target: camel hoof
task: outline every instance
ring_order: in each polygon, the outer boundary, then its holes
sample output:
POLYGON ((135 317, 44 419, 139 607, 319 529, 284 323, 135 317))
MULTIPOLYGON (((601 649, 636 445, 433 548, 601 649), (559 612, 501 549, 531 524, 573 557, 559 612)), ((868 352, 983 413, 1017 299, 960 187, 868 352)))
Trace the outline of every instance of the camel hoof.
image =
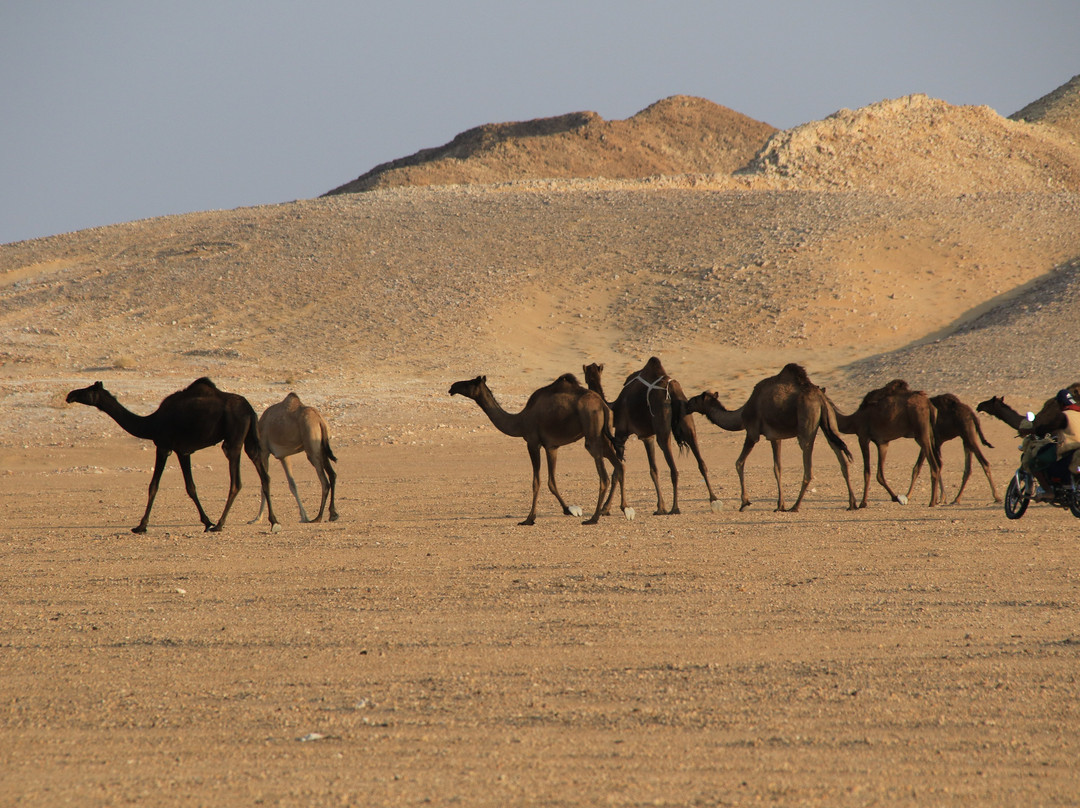
POLYGON ((594 525, 599 523, 599 517, 595 517, 588 519, 581 523, 584 525, 594 525))
POLYGON ((580 506, 572 505, 568 507, 568 514, 575 517, 581 517, 583 514, 583 510, 580 506))
POLYGON ((896 500, 899 504, 904 505, 908 505, 908 498, 904 495, 897 495, 896 500))
POLYGON ((334 513, 329 516, 329 521, 333 522, 338 521, 339 517, 338 513, 334 513))
POLYGON ((633 521, 636 516, 636 512, 633 507, 628 507, 623 510, 624 517, 628 521, 633 521))
POLYGON ((532 526, 536 523, 534 519, 527 519, 520 522, 519 521, 518 526, 532 526))
POLYGON ((752 504, 749 502, 745 502, 740 505, 740 509, 739 507, 740 512, 744 511, 752 504))
POLYGON ((718 513, 722 512, 723 505, 721 500, 713 500, 710 504, 711 511, 714 513, 718 513))
POLYGON ((131 529, 131 533, 140 534, 146 533, 147 529, 146 526, 140 525, 131 529))
POLYGON ((282 529, 280 523, 273 523, 270 528, 271 533, 275 534, 281 532, 282 529))

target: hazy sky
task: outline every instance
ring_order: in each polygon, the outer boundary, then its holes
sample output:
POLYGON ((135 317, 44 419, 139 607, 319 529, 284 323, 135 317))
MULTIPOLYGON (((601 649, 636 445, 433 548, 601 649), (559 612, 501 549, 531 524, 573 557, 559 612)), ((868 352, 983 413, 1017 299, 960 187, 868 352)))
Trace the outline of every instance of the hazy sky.
POLYGON ((608 119, 623 119, 673 93, 701 96, 782 129, 902 94, 922 92, 955 104, 987 104, 1005 116, 1080 74, 1080 2, 1076 0, 819 0, 559 2, 517 2, 513 0, 257 1, 0 0, 0 243, 160 215, 280 202, 317 196, 385 161, 444 143, 471 126, 591 110, 608 119))

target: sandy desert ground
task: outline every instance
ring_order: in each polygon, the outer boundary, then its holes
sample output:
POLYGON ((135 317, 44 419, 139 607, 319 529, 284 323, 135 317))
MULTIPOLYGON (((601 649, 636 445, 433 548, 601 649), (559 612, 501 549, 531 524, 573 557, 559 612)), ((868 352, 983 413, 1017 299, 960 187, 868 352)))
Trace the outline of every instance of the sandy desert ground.
MULTIPOLYGON (((977 465, 960 504, 931 508, 925 470, 907 507, 891 502, 873 481, 869 508, 851 513, 836 461, 819 437, 813 486, 799 513, 776 513, 769 448, 763 441, 747 464, 753 506, 740 513, 734 463, 742 438, 697 420, 704 456, 724 505, 713 513, 692 459, 679 457, 682 515, 658 517, 641 445, 627 444, 628 494, 638 518, 606 517, 594 528, 561 513, 544 490, 535 527, 517 526, 529 508, 529 465, 523 441, 499 434, 473 402, 447 395, 451 382, 483 373, 506 410, 519 410, 531 390, 590 361, 605 362, 608 394, 655 353, 689 392, 716 389, 730 407, 742 403, 757 380, 796 360, 848 412, 867 390, 900 375, 931 394, 952 391, 971 404, 998 393, 1021 411, 1080 375, 1074 353, 1047 349, 1044 341, 1075 326, 1080 286, 1080 203, 1065 156, 1055 185, 1011 153, 995 187, 908 194, 868 187, 828 188, 818 169, 737 176, 698 175, 647 180, 532 180, 472 187, 395 188, 274 206, 150 220, 0 247, 0 587, 0 804, 27 805, 1074 805, 1080 792, 1080 520, 1043 504, 1010 522, 977 465), (327 416, 337 457, 339 522, 302 525, 278 464, 270 467, 281 533, 247 523, 259 507, 254 468, 244 460, 243 489, 222 533, 204 533, 171 460, 146 535, 130 533, 144 507, 154 450, 95 409, 63 403, 66 391, 101 380, 134 412, 149 413, 166 394, 205 374, 262 410, 293 390, 327 416)), ((1045 129, 916 99, 778 136, 787 155, 812 135, 846 155, 838 127, 853 125, 880 156, 893 130, 926 135, 904 116, 931 114, 949 153, 1009 136, 1018 156, 1045 129)), ((589 510, 598 481, 581 444, 560 451, 558 477, 566 497, 589 510)), ((200 496, 213 518, 223 506, 228 470, 217 448, 193 456, 200 496)), ((1002 494, 1019 455, 1013 431, 983 415, 994 482, 1002 494)), ((906 491, 916 447, 900 440, 889 451, 889 482, 906 491)), ((800 480, 797 448, 784 444, 784 486, 790 504, 800 480)), ((960 481, 960 444, 943 447, 949 499, 960 481)), ((309 511, 318 493, 311 467, 294 462, 309 511)), ((1055 155, 1077 148, 1054 134, 1055 155)))

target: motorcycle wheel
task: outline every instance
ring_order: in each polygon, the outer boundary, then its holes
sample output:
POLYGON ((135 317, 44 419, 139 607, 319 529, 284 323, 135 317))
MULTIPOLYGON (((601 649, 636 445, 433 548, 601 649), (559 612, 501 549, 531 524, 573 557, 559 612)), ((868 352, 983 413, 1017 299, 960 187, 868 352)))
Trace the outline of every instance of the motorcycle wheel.
POLYGON ((1028 506, 1030 499, 1034 492, 1034 480, 1033 476, 1019 469, 1012 477, 1008 486, 1004 500, 1004 508, 1007 518, 1015 520, 1023 516, 1028 506))
POLYGON ((1069 509, 1074 517, 1080 518, 1080 489, 1075 489, 1071 493, 1071 497, 1069 503, 1069 509))

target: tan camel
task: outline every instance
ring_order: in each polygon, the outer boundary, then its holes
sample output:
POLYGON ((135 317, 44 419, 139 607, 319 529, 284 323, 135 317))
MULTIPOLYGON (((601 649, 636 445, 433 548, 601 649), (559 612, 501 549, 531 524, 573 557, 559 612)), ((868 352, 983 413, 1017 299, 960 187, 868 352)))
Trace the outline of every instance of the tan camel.
POLYGON ((220 391, 208 378, 202 377, 187 387, 166 397, 155 412, 145 416, 136 415, 125 408, 99 381, 88 387, 68 392, 67 403, 80 403, 99 409, 112 418, 124 430, 136 437, 153 441, 156 447, 155 465, 148 492, 148 500, 142 520, 131 532, 144 534, 167 459, 172 452, 176 453, 183 475, 187 492, 197 507, 200 519, 207 531, 220 531, 240 487, 240 453, 245 452, 254 464, 261 480, 262 494, 267 504, 272 532, 280 529, 269 500, 269 476, 260 456, 256 413, 244 396, 220 391), (198 498, 191 468, 191 453, 219 443, 229 461, 230 481, 228 497, 220 519, 214 525, 206 514, 198 498))
MULTIPOLYGON (((971 474, 973 454, 981 466, 987 479, 995 502, 1002 501, 996 489, 989 464, 978 445, 979 440, 990 449, 994 447, 986 439, 975 411, 953 394, 942 394, 929 399, 937 415, 933 420, 935 445, 941 462, 940 451, 942 444, 959 437, 962 441, 965 459, 963 478, 952 504, 959 502, 971 474)), ((914 467, 907 497, 909 500, 926 456, 922 449, 914 467)), ((945 501, 944 487, 939 491, 941 500, 945 501)))
POLYGON ((558 447, 576 442, 584 437, 586 449, 594 459, 600 483, 596 507, 593 515, 582 524, 594 524, 598 522, 610 478, 602 460, 606 457, 614 466, 613 479, 620 479, 622 472, 622 462, 616 451, 611 430, 611 413, 601 396, 583 387, 572 374, 565 374, 549 385, 535 391, 518 414, 507 413, 497 402, 487 384, 486 376, 455 382, 449 390, 449 395, 462 395, 475 401, 489 418, 495 427, 505 434, 526 440, 533 469, 531 510, 521 525, 534 525, 540 481, 540 452, 542 447, 547 458, 549 488, 566 514, 580 515, 580 510, 569 507, 556 487, 555 474, 558 447))
MULTIPOLYGON (((281 462, 291 491, 298 505, 302 523, 322 521, 329 496, 329 521, 336 521, 339 517, 335 506, 336 473, 331 463, 337 461, 330 447, 328 427, 317 409, 303 404, 295 392, 290 392, 284 400, 268 407, 259 419, 260 457, 265 466, 271 453, 281 462), (303 452, 316 471, 321 487, 321 502, 319 511, 314 520, 309 519, 301 500, 287 457, 303 452)), ((262 515, 265 502, 262 498, 258 514, 249 524, 257 523, 262 515)))
POLYGON ((896 379, 883 387, 867 393, 857 410, 849 415, 836 411, 837 423, 841 432, 857 435, 863 459, 864 487, 860 508, 867 506, 870 471, 870 443, 874 443, 878 450, 877 480, 888 493, 893 501, 906 505, 908 497, 894 493, 884 477, 884 464, 889 443, 900 438, 915 439, 930 466, 932 480, 931 507, 937 504, 941 481, 939 454, 934 439, 933 408, 928 397, 923 391, 912 391, 904 380, 896 379))
POLYGON ((849 495, 849 510, 855 509, 855 499, 849 478, 848 463, 852 455, 838 433, 834 410, 821 388, 813 384, 802 366, 793 363, 786 365, 777 375, 758 381, 745 404, 734 410, 726 410, 714 392, 704 392, 687 400, 687 412, 699 412, 720 428, 731 431, 745 431, 744 445, 735 465, 739 477, 741 493, 740 511, 752 504, 746 493, 745 464, 748 456, 762 435, 771 443, 773 458, 773 468, 778 491, 776 512, 786 511, 782 484, 781 461, 781 443, 783 439, 797 438, 803 457, 803 476, 798 498, 789 511, 797 512, 812 479, 812 453, 818 429, 822 430, 838 461, 849 495))
MULTIPOLYGON (((672 437, 679 446, 691 449, 707 488, 711 507, 715 511, 720 510, 720 502, 713 489, 698 445, 693 418, 688 412, 673 420, 672 401, 686 402, 686 397, 679 383, 668 375, 657 357, 652 357, 641 370, 628 376, 619 395, 611 405, 614 421, 616 446, 620 456, 624 456, 625 443, 630 435, 636 435, 644 445, 657 497, 656 515, 681 513, 678 502, 678 472, 672 444, 672 437), (655 453, 658 442, 669 468, 673 492, 671 509, 667 511, 660 485, 655 453)), ((583 367, 588 387, 603 397, 601 381, 602 365, 594 364, 583 367)), ((625 492, 622 478, 620 478, 621 507, 626 510, 625 492)), ((615 492, 614 482, 605 507, 605 512, 609 509, 615 492)))

